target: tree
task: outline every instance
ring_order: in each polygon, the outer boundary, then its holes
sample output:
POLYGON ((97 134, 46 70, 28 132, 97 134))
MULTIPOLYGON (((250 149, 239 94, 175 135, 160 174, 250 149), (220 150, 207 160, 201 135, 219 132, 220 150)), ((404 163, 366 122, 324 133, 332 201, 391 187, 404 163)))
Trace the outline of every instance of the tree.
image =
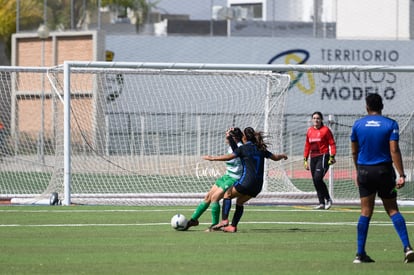
POLYGON ((86 15, 88 11, 91 12, 97 11, 98 7, 98 0, 85 0, 81 1, 69 0, 49 0, 47 6, 48 4, 48 24, 49 28, 54 29, 66 30, 67 29, 75 29, 79 28, 79 24, 85 20, 86 15))
MULTIPOLYGON (((16 32, 16 0, 0 0, 0 39, 4 42, 5 46, 6 55, 10 60, 11 52, 11 38, 12 34, 16 32)), ((36 30, 42 20, 43 12, 42 13, 43 8, 41 3, 37 0, 20 0, 19 15, 20 13, 19 23, 22 27, 26 28, 29 26, 35 25, 36 30)))

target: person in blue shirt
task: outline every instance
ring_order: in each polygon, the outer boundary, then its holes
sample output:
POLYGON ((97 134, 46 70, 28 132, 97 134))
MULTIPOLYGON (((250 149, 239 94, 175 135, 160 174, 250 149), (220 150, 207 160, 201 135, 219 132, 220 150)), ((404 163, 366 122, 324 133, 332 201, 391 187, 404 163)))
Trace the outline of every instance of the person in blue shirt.
POLYGON ((398 124, 395 120, 382 116, 383 103, 381 95, 375 94, 369 94, 366 98, 366 108, 368 115, 360 119, 356 120, 353 126, 350 138, 352 143, 351 146, 353 160, 357 171, 357 176, 356 183, 359 189, 361 212, 357 225, 357 253, 353 263, 369 263, 375 261, 367 255, 365 248, 370 220, 373 214, 376 194, 381 198, 385 211, 389 216, 401 240, 404 251, 404 263, 414 262, 414 252, 410 244, 405 220, 403 216, 399 211, 397 200, 397 189, 404 187, 406 178, 403 165, 401 152, 399 146, 399 128, 398 124), (395 170, 399 173, 398 179, 395 170))
POLYGON ((237 148, 230 154, 219 156, 203 156, 203 159, 213 161, 227 161, 239 157, 243 164, 243 172, 242 176, 229 190, 229 199, 236 198, 236 209, 231 224, 221 228, 225 232, 231 232, 233 233, 237 231, 237 225, 243 214, 245 203, 252 198, 257 196, 262 191, 264 172, 264 162, 265 158, 277 161, 288 158, 286 154, 273 154, 267 150, 267 145, 264 141, 263 136, 261 132, 257 132, 251 127, 246 127, 243 132, 243 145, 237 148))

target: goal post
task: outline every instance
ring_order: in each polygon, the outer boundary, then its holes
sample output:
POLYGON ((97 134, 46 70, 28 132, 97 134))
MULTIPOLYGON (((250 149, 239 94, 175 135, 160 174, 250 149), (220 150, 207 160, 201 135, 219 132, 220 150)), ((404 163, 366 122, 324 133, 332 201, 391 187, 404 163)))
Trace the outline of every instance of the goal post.
MULTIPOLYGON (((270 151, 288 153, 288 161, 266 162, 265 184, 262 193, 249 203, 268 204, 307 204, 318 203, 309 171, 304 170, 302 156, 306 130, 310 125, 311 112, 322 111, 325 124, 333 131, 337 145, 337 162, 325 178, 335 203, 358 203, 359 197, 354 183, 355 172, 351 154, 349 137, 353 121, 365 115, 364 95, 374 92, 381 94, 385 102, 384 114, 398 121, 400 128, 400 142, 407 181, 412 182, 414 167, 414 112, 411 104, 414 67, 405 66, 279 65, 236 64, 92 62, 71 61, 54 68, 36 68, 14 67, 0 68, 1 83, 0 100, 1 108, 0 118, 6 126, 0 165, 0 199, 10 199, 16 203, 49 203, 50 194, 56 193, 63 204, 186 205, 199 203, 214 181, 225 172, 225 163, 203 161, 201 155, 220 155, 226 152, 224 133, 230 127, 252 127, 266 134, 270 151), (42 90, 40 82, 43 78, 47 80, 42 90)), ((399 193, 399 203, 407 203, 414 200, 414 186, 407 184, 399 193)))
MULTIPOLYGON (((209 163, 201 160, 201 154, 221 154, 225 153, 224 132, 230 127, 243 127, 251 126, 263 132, 269 137, 274 149, 280 152, 283 148, 281 141, 283 126, 283 108, 290 76, 266 70, 250 70, 235 67, 222 69, 204 64, 197 68, 187 64, 159 64, 66 62, 64 66, 64 96, 65 100, 64 139, 64 204, 82 200, 111 203, 154 203, 158 204, 183 203, 193 203, 201 198, 203 194, 214 182, 215 178, 223 172, 224 165, 209 163), (89 86, 93 102, 90 129, 79 129, 83 139, 86 132, 95 132, 86 143, 91 151, 88 161, 95 161, 95 169, 105 163, 107 171, 93 171, 110 178, 122 173, 123 187, 113 193, 99 191, 88 194, 84 192, 77 193, 73 192, 75 183, 73 177, 87 172, 75 173, 78 156, 68 156, 66 152, 74 152, 71 146, 74 142, 70 136, 76 123, 84 118, 77 118, 77 113, 67 100, 73 100, 73 95, 77 91, 87 91, 88 87, 81 87, 81 82, 89 86), (152 193, 150 190, 155 180, 159 186, 152 193), (142 184, 149 190, 137 188, 137 182, 142 184), (76 77, 87 81, 72 81, 76 77), (134 184, 124 182, 135 181, 134 184)), ((283 186, 290 181, 285 174, 279 173, 272 178, 283 186)), ((62 79, 57 69, 55 80, 62 79)), ((299 191, 290 183, 292 192, 299 191)))

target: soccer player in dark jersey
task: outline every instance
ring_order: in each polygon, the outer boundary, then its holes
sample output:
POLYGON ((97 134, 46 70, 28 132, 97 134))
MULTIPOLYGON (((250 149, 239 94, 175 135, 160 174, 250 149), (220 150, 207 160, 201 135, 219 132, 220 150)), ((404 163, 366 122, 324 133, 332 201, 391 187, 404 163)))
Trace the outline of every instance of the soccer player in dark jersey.
POLYGON ((304 166, 306 170, 310 170, 311 172, 313 183, 318 196, 319 204, 315 209, 330 209, 332 205, 332 201, 327 187, 323 179, 329 169, 329 166, 335 163, 336 145, 333 135, 330 129, 323 124, 323 117, 322 113, 317 111, 312 114, 312 126, 308 128, 304 148, 304 166), (307 162, 310 155, 310 166, 307 162))
MULTIPOLYGON (((184 230, 188 230, 190 227, 200 225, 198 220, 201 216, 208 208, 211 204, 212 225, 205 231, 209 232, 213 227, 219 223, 220 213, 220 206, 219 202, 223 197, 224 193, 239 179, 241 178, 243 170, 243 166, 239 157, 226 162, 226 173, 222 177, 218 178, 207 194, 206 194, 204 199, 197 207, 193 213, 184 230)), ((226 143, 230 144, 227 153, 231 153, 238 147, 243 146, 242 139, 243 134, 240 128, 231 128, 226 131, 226 143)))
POLYGON ((288 158, 286 154, 273 154, 267 150, 267 145, 263 139, 262 133, 256 131, 250 127, 246 127, 243 132, 243 141, 244 145, 234 150, 232 154, 230 154, 219 156, 203 156, 203 159, 213 161, 225 161, 239 157, 242 161, 243 165, 243 173, 241 178, 229 190, 229 199, 236 198, 236 209, 231 224, 221 229, 225 232, 237 232, 237 225, 243 215, 244 203, 256 196, 261 192, 263 184, 264 170, 264 160, 267 158, 277 161, 288 158))
POLYGON ((355 166, 357 170, 357 177, 356 182, 359 188, 361 211, 357 226, 357 253, 353 263, 366 263, 375 262, 366 253, 365 248, 370 220, 373 214, 376 194, 381 198, 385 211, 389 216, 401 240, 404 251, 404 263, 414 262, 414 252, 410 244, 405 220, 403 216, 399 211, 397 203, 397 189, 402 188, 405 184, 405 177, 401 152, 399 146, 399 127, 396 121, 382 115, 383 104, 381 95, 375 94, 369 94, 366 98, 366 108, 368 115, 356 121, 353 126, 350 138, 352 143, 352 154, 355 166), (395 170, 399 173, 397 178, 395 170))

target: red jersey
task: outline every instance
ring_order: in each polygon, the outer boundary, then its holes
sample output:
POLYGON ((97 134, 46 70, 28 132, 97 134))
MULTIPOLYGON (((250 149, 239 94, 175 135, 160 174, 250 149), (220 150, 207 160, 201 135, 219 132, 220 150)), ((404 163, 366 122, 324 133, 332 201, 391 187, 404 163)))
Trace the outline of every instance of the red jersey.
POLYGON ((307 129, 306 139, 304 149, 304 157, 306 158, 310 157, 314 157, 329 153, 332 155, 336 155, 336 144, 333 135, 331 131, 328 127, 323 125, 318 129, 311 127, 307 129))

